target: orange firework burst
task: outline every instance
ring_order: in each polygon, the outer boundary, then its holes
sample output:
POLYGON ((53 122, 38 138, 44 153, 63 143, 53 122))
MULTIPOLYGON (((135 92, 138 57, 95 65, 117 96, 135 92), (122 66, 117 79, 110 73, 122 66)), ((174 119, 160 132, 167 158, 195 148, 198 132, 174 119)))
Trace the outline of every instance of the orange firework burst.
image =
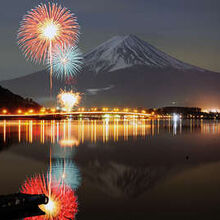
POLYGON ((23 52, 27 58, 32 60, 36 62, 44 62, 50 59, 50 52, 55 46, 70 45, 74 45, 78 38, 79 30, 79 26, 76 17, 66 8, 64 8, 57 4, 53 3, 49 3, 47 4, 41 4, 36 7, 28 12, 23 18, 18 34, 18 43, 23 52))
POLYGON ((65 110, 66 111, 70 112, 74 106, 78 105, 81 99, 80 93, 74 93, 72 90, 68 92, 63 90, 61 90, 60 94, 57 96, 58 100, 58 101, 65 110))
POLYGON ((31 60, 35 62, 44 62, 46 61, 50 63, 50 88, 52 93, 52 72, 53 74, 52 65, 52 52, 53 48, 58 47, 62 48, 62 45, 75 45, 76 41, 78 40, 79 28, 76 17, 66 8, 64 8, 60 5, 53 3, 49 3, 47 4, 40 4, 35 8, 31 10, 24 16, 19 29, 18 34, 18 43, 26 58, 31 60))
POLYGON ((51 183, 44 178, 39 175, 35 176, 35 177, 27 179, 23 186, 21 187, 21 191, 22 193, 31 194, 45 194, 49 199, 49 200, 48 204, 39 206, 40 209, 45 212, 46 215, 44 216, 25 218, 25 220, 34 220, 57 219, 61 220, 68 219, 75 219, 75 216, 78 210, 77 198, 76 197, 74 192, 69 186, 54 180, 51 183))

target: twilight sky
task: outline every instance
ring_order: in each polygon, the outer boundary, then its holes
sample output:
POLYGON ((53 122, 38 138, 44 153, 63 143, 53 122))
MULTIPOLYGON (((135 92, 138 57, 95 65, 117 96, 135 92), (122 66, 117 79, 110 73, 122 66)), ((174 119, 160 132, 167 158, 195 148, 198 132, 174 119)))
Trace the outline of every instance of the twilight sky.
MULTIPOLYGON (((220 64, 219 60, 220 56, 220 0, 56 0, 63 5, 67 7, 75 13, 81 26, 81 33, 80 48, 85 52, 95 47, 102 42, 115 35, 124 35, 132 33, 145 40, 167 53, 183 61, 214 71, 220 72, 220 64)), ((0 80, 5 79, 13 78, 28 74, 44 68, 42 65, 36 65, 25 61, 16 44, 16 36, 19 23, 26 11, 36 6, 42 2, 48 2, 45 0, 2 0, 0 10, 0 80)))

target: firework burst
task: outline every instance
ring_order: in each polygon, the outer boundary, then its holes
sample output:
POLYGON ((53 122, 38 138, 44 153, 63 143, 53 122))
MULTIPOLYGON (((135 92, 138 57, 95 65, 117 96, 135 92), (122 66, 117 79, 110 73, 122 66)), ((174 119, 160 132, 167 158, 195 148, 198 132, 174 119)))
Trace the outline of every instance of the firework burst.
POLYGON ((64 8, 60 5, 53 3, 49 3, 47 4, 40 4, 35 8, 31 10, 24 16, 19 29, 18 34, 18 44, 27 59, 30 59, 35 62, 42 62, 49 61, 50 65, 50 87, 52 91, 52 72, 53 74, 52 65, 52 50, 57 47, 62 47, 62 45, 75 45, 78 39, 79 31, 79 26, 76 17, 66 8, 64 8))
POLYGON ((27 58, 32 60, 36 62, 44 62, 50 59, 50 50, 56 47, 54 46, 70 45, 74 45, 78 38, 79 30, 79 26, 76 17, 66 8, 64 8, 57 4, 53 3, 49 3, 47 4, 40 4, 35 8, 31 10, 24 16, 19 29, 18 34, 18 43, 23 52, 27 58))
POLYGON ((45 194, 49 199, 49 200, 48 204, 39 206, 40 209, 45 212, 46 215, 37 217, 25 218, 27 220, 32 219, 30 220, 57 219, 63 220, 66 219, 74 219, 76 214, 78 210, 78 206, 77 199, 74 192, 69 186, 62 183, 62 184, 55 180, 52 181, 51 184, 45 178, 40 176, 41 175, 38 175, 31 178, 28 178, 25 182, 21 188, 20 192, 27 194, 45 194), (51 187, 50 191, 49 187, 51 187))
POLYGON ((65 110, 66 111, 70 112, 74 106, 78 105, 81 99, 80 93, 74 93, 72 90, 67 92, 68 91, 61 90, 61 92, 59 93, 57 97, 58 101, 60 104, 65 110))
POLYGON ((63 78, 67 79, 68 78, 77 75, 75 74, 81 70, 82 62, 82 54, 80 50, 79 50, 77 46, 65 46, 61 48, 59 46, 53 53, 53 59, 52 63, 54 71, 55 72, 57 77, 59 78, 63 78))

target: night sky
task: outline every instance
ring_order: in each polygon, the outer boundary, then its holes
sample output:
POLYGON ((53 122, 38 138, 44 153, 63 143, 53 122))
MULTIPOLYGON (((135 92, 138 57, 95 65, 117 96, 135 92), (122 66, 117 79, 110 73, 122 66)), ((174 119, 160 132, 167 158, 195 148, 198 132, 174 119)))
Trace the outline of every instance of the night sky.
MULTIPOLYGON (((220 0, 64 0, 58 1, 75 13, 81 26, 81 34, 80 47, 84 53, 93 48, 102 42, 115 35, 124 35, 132 33, 145 40, 171 55, 186 62, 214 71, 220 72, 220 64, 219 60, 220 54, 220 30, 219 26, 220 20, 220 0)), ((43 66, 33 64, 25 61, 16 44, 16 36, 19 23, 26 11, 37 5, 43 1, 33 0, 2 0, 0 10, 0 25, 1 31, 0 40, 0 80, 18 77, 24 75, 31 73, 43 68, 43 66)))

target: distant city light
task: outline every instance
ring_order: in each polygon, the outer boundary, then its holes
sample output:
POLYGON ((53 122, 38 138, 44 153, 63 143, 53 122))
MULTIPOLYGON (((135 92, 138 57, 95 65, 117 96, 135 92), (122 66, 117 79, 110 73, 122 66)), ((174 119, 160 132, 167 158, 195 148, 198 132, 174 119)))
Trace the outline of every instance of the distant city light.
POLYGON ((220 110, 218 109, 211 109, 210 112, 212 113, 216 113, 220 112, 220 110))
POLYGON ((75 139, 63 139, 59 142, 62 148, 63 147, 70 147, 79 146, 79 141, 75 139))
POLYGON ((219 113, 220 111, 220 109, 216 108, 212 108, 214 109, 203 109, 202 112, 209 113, 219 113))
POLYGON ((1 112, 4 114, 8 113, 7 112, 7 110, 5 109, 1 112))

